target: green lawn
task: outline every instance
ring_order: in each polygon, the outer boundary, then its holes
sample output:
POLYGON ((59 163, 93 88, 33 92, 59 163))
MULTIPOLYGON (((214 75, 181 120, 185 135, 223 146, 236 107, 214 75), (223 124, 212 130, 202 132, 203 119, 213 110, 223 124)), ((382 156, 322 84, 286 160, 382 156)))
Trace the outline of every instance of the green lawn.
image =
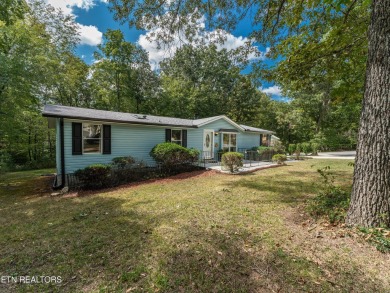
POLYGON ((330 227, 320 221, 314 222, 304 213, 303 205, 321 186, 317 169, 329 165, 338 175, 338 183, 347 188, 351 185, 352 167, 344 160, 308 160, 281 167, 244 175, 231 175, 202 172, 193 173, 180 180, 168 179, 136 186, 119 188, 93 193, 71 194, 66 197, 50 197, 49 178, 39 175, 53 172, 48 170, 11 173, 1 176, 0 191, 0 275, 46 275, 61 276, 63 281, 60 285, 12 285, 0 284, 0 291, 116 292, 348 292, 390 292, 390 258, 364 242, 349 236, 345 229, 330 227))

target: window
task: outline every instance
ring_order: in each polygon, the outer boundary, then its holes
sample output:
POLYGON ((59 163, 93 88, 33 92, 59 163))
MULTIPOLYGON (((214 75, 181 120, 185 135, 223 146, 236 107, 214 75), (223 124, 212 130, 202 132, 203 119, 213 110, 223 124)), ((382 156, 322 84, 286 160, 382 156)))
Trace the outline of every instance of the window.
POLYGON ((233 133, 223 133, 223 143, 222 150, 225 151, 233 152, 237 151, 237 139, 236 137, 237 135, 233 133))
POLYGON ((171 134, 171 142, 174 143, 181 145, 182 145, 182 130, 176 130, 172 129, 171 134))
POLYGON ((262 137, 261 145, 264 146, 269 146, 269 140, 268 138, 269 136, 265 134, 263 134, 262 137))
POLYGON ((98 124, 83 124, 83 153, 101 153, 102 126, 98 124))

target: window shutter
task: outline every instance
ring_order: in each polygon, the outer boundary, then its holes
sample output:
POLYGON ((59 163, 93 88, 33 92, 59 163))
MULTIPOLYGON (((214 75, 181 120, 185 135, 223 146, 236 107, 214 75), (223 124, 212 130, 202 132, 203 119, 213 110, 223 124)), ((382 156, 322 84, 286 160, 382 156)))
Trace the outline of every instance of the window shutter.
POLYGON ((103 154, 111 154, 111 125, 103 125, 103 154))
POLYGON ((165 141, 167 142, 171 142, 171 129, 165 129, 165 141))
POLYGON ((259 145, 261 146, 262 144, 263 134, 260 134, 260 141, 259 145))
POLYGON ((82 123, 74 123, 73 121, 72 126, 72 155, 82 155, 82 123))
POLYGON ((182 130, 182 145, 183 147, 187 147, 187 130, 182 130))

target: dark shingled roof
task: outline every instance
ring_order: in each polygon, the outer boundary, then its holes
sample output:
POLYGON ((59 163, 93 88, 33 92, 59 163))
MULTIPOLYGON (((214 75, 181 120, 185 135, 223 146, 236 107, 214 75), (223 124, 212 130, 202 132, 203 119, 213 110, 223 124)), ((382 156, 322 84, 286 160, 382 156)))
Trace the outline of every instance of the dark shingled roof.
MULTIPOLYGON (((177 118, 158 116, 138 114, 118 112, 99 110, 84 108, 55 105, 45 105, 43 110, 42 115, 46 117, 61 117, 65 118, 87 120, 104 121, 124 123, 139 124, 151 125, 172 126, 190 128, 197 128, 201 125, 223 118, 231 120, 224 116, 217 116, 193 120, 177 118)), ((238 125, 246 131, 255 132, 266 133, 270 134, 274 132, 266 130, 243 125, 238 125)))
POLYGON ((176 118, 158 116, 137 114, 118 112, 99 110, 83 108, 63 106, 57 105, 45 105, 43 112, 43 116, 50 117, 60 117, 78 119, 82 119, 104 121, 120 122, 125 123, 139 124, 156 125, 169 126, 192 127, 197 127, 193 125, 193 120, 176 118))
POLYGON ((259 132, 267 134, 272 134, 275 132, 267 130, 253 127, 244 125, 242 124, 240 124, 241 127, 245 129, 245 131, 258 132, 259 132))

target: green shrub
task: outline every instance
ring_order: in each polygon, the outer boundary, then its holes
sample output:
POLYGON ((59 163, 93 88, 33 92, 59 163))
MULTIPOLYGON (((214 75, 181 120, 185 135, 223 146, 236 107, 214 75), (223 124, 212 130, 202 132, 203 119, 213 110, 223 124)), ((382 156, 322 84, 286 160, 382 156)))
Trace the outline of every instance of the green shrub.
POLYGON ((296 149, 296 144, 289 144, 288 149, 289 154, 292 155, 295 153, 296 149))
POLYGON ((227 152, 222 155, 222 166, 227 168, 231 173, 235 172, 239 170, 239 168, 243 166, 243 158, 244 158, 243 154, 236 152, 227 152))
POLYGON ((112 163, 113 167, 121 168, 125 168, 129 167, 135 163, 135 159, 133 157, 129 156, 125 156, 121 157, 117 157, 112 159, 112 163))
POLYGON ((312 155, 318 155, 318 151, 320 147, 320 144, 315 142, 312 142, 311 145, 312 151, 312 155))
POLYGON ((259 160, 272 160, 272 157, 275 153, 274 149, 272 147, 262 146, 258 146, 257 149, 257 151, 259 155, 259 160))
POLYGON ((304 155, 306 155, 312 152, 312 148, 310 143, 306 142, 307 143, 302 143, 301 146, 302 152, 306 154, 304 155))
POLYGON ((275 141, 274 145, 272 147, 273 151, 277 154, 285 154, 285 146, 279 141, 275 141))
POLYGON ((91 189, 95 189, 111 185, 110 179, 111 171, 111 166, 107 165, 99 164, 95 164, 87 167, 83 169, 80 169, 75 172, 75 176, 82 181, 84 188, 91 189))
POLYGON ((296 144, 295 155, 297 160, 301 159, 300 158, 300 156, 302 148, 301 144, 297 143, 299 144, 296 144))
POLYGON ((198 150, 186 148, 174 143, 167 142, 165 143, 161 143, 157 145, 150 151, 150 155, 156 162, 161 163, 163 167, 170 168, 176 165, 182 165, 191 164, 197 160, 199 156, 200 152, 198 150))
POLYGON ((331 223, 336 223, 343 222, 350 203, 350 193, 344 190, 339 187, 334 185, 334 178, 333 174, 329 171, 331 167, 327 166, 325 168, 317 170, 321 176, 323 180, 323 189, 316 197, 312 199, 308 206, 308 210, 311 215, 317 217, 324 216, 328 218, 331 223))
POLYGON ((287 156, 283 154, 277 154, 273 156, 272 159, 273 162, 277 162, 277 164, 285 164, 286 159, 287 161, 287 156))

